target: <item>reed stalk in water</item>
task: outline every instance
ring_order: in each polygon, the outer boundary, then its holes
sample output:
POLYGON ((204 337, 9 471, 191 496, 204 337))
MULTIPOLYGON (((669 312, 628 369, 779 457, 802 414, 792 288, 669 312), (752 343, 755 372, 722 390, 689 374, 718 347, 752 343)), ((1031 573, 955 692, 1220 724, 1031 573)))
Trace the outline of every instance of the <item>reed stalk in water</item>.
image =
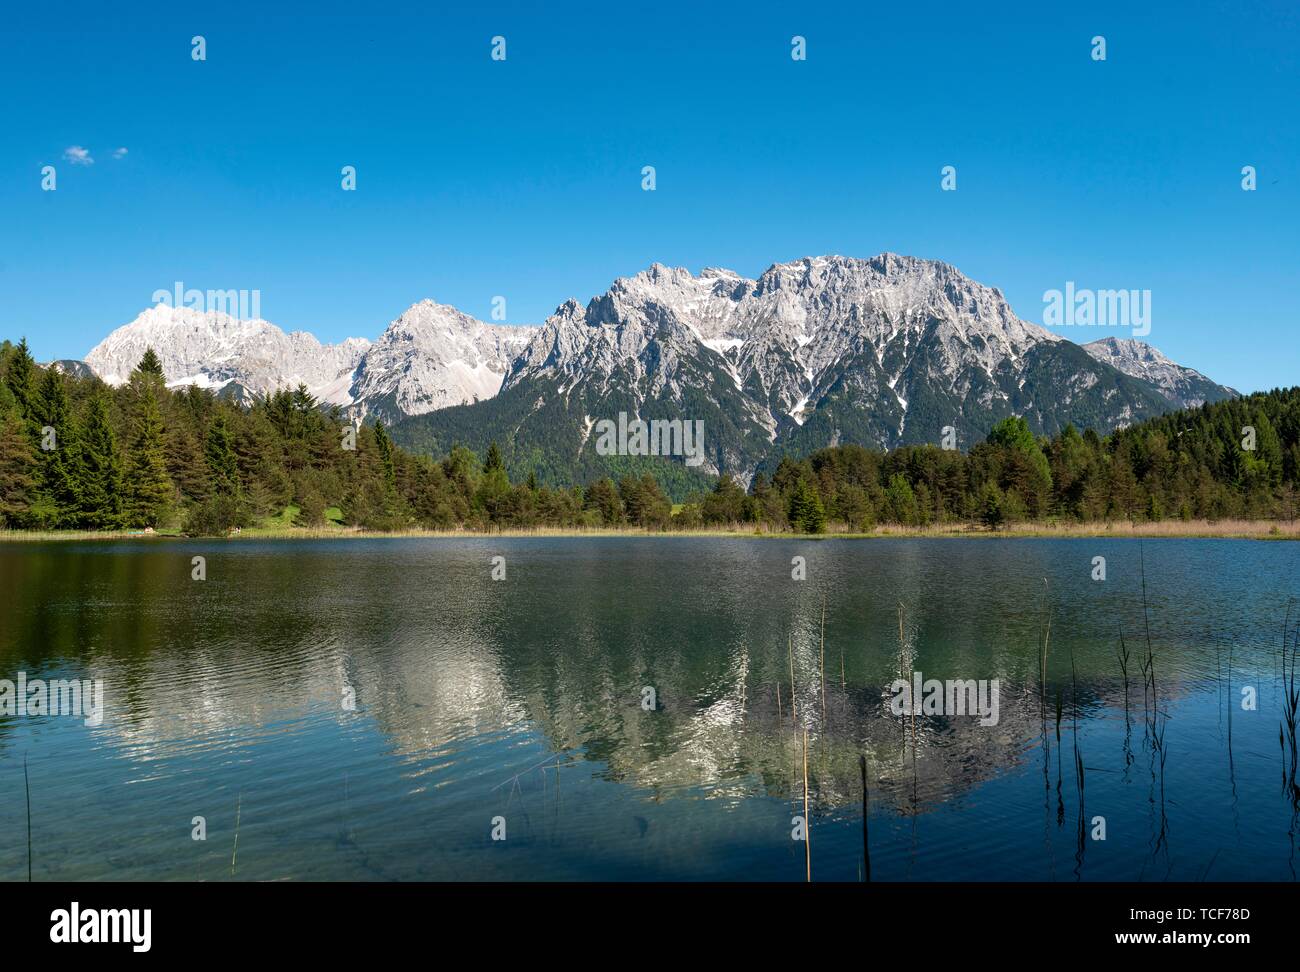
POLYGON ((824 597, 821 618, 820 655, 820 670, 823 710, 823 723, 825 723, 827 718, 827 710, 825 676, 824 640, 826 603, 824 597))
POLYGON ((28 882, 32 882, 33 861, 31 823, 31 811, 30 790, 27 758, 24 754, 24 776, 26 799, 27 836, 28 882))
MULTIPOLYGON (((1300 804, 1300 789, 1297 785, 1297 765, 1300 754, 1297 743, 1298 716, 1300 712, 1300 691, 1296 686, 1296 674, 1297 656, 1300 652, 1300 625, 1292 637, 1285 628, 1282 649, 1282 685, 1284 694, 1283 725, 1279 730, 1279 740, 1283 750, 1283 783, 1293 801, 1300 804), (1289 746, 1289 769, 1286 764, 1289 746), (1288 663, 1288 645, 1291 651, 1288 663)), ((1289 625, 1290 610, 1288 605, 1287 625, 1289 625)))
POLYGON ((790 668, 791 682, 792 720, 797 720, 797 694, 795 680, 795 671, 793 659, 792 642, 792 635, 788 635, 788 652, 790 668))
MULTIPOLYGON (((902 672, 902 676, 907 684, 911 685, 913 674, 910 654, 906 650, 906 643, 904 633, 904 609, 901 599, 898 604, 900 651, 900 658, 906 656, 908 666, 906 671, 902 672)), ((918 700, 910 699, 909 709, 913 746, 913 769, 915 778, 916 748, 916 736, 915 717, 918 700)), ((904 742, 904 758, 905 754, 906 742, 904 742)))
POLYGON ((1046 679, 1050 637, 1051 617, 1049 599, 1048 580, 1044 578, 1045 590, 1043 600, 1043 620, 1040 624, 1039 657, 1040 691, 1040 713, 1045 727, 1046 715, 1046 679))
POLYGON ((1077 672, 1072 647, 1070 653, 1072 688, 1072 731, 1076 773, 1076 780, 1081 818, 1082 814, 1084 797, 1085 777, 1084 766, 1078 742, 1078 711, 1077 688, 1077 672))
POLYGON ((1119 630, 1120 648, 1117 652, 1123 680, 1126 721, 1127 722, 1129 710, 1129 687, 1128 664, 1130 657, 1130 652, 1126 644, 1121 627, 1119 630))
POLYGON ((811 855, 810 846, 811 832, 809 813, 809 803, 807 757, 808 743, 806 724, 803 730, 803 794, 804 816, 804 834, 806 865, 806 882, 811 883, 811 855))
POLYGON ((231 870, 231 876, 235 876, 237 850, 240 822, 242 811, 242 789, 237 797, 237 817, 236 828, 232 853, 231 870))
POLYGON ((871 872, 869 850, 868 821, 869 817, 869 790, 867 780, 867 764, 865 755, 860 755, 860 765, 863 799, 863 840, 864 862, 864 876, 867 883, 871 882, 871 872))

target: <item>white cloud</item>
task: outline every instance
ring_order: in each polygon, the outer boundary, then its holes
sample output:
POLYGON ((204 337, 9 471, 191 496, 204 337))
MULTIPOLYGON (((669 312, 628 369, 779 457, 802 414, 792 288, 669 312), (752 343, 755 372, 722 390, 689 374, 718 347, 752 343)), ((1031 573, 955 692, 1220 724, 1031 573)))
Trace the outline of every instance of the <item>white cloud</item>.
POLYGON ((65 149, 63 153, 63 158, 71 164, 88 166, 94 164, 94 160, 91 156, 89 150, 77 145, 73 145, 65 149))
POLYGON ((114 159, 121 159, 126 157, 128 153, 127 147, 116 148, 112 154, 114 159))

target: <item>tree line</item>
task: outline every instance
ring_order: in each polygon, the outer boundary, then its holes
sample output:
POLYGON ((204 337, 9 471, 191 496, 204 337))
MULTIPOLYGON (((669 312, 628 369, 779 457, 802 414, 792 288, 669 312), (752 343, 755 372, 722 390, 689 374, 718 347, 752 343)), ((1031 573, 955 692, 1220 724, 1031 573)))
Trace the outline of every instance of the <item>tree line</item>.
POLYGON ((815 534, 833 520, 859 531, 880 523, 920 526, 948 522, 978 522, 993 528, 1023 520, 1066 522, 1252 519, 1294 520, 1300 484, 1300 387, 1227 400, 1162 416, 1104 435, 1068 426, 1055 437, 1036 437, 1022 417, 998 421, 985 440, 964 453, 932 446, 906 446, 887 453, 851 444, 824 449, 802 459, 783 457, 769 480, 757 476, 747 495, 724 477, 697 506, 705 523, 732 516, 815 534))
POLYGON ((157 355, 149 349, 126 383, 118 387, 35 364, 24 342, 0 344, 0 527, 9 529, 166 530, 213 536, 273 519, 279 525, 323 526, 330 522, 378 530, 426 528, 634 527, 664 529, 743 524, 774 531, 821 532, 831 526, 860 531, 882 523, 910 525, 978 521, 992 528, 1020 520, 1294 518, 1300 473, 1300 389, 1276 390, 1167 415, 1103 436, 1069 427, 1053 438, 1036 438, 1022 418, 1005 419, 968 452, 916 445, 885 452, 856 445, 835 446, 804 457, 784 456, 769 477, 759 473, 747 488, 728 474, 675 507, 652 471, 567 486, 539 486, 536 473, 512 483, 495 443, 483 460, 462 445, 438 459, 397 448, 382 424, 350 425, 335 407, 324 407, 302 386, 278 391, 244 407, 197 386, 168 390, 157 355))

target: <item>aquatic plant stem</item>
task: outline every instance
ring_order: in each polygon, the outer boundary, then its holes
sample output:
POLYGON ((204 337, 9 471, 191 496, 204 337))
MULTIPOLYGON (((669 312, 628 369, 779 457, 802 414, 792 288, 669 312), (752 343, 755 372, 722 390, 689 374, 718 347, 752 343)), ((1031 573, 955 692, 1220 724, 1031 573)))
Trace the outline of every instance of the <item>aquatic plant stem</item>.
POLYGON ((242 789, 237 797, 237 815, 236 828, 232 853, 231 870, 231 876, 235 876, 237 851, 240 823, 242 812, 242 789))
POLYGON ((824 597, 822 606, 821 623, 820 650, 820 671, 823 707, 823 723, 825 723, 827 718, 827 708, 825 679, 824 646, 825 617, 826 605, 824 597))
POLYGON ((809 802, 807 755, 808 745, 807 728, 806 724, 803 728, 803 779, 804 833, 806 868, 806 882, 811 883, 811 851, 810 846, 811 840, 809 812, 808 814, 809 802))
POLYGON ((30 789, 28 767, 26 754, 24 754, 24 777, 26 798, 28 869, 28 883, 32 882, 33 863, 31 821, 31 812, 30 789))
POLYGON ((870 883, 871 879, 871 874, 869 850, 868 822, 869 814, 869 791, 867 779, 867 764, 865 755, 860 755, 860 766, 863 800, 863 841, 864 863, 864 876, 865 882, 870 883))

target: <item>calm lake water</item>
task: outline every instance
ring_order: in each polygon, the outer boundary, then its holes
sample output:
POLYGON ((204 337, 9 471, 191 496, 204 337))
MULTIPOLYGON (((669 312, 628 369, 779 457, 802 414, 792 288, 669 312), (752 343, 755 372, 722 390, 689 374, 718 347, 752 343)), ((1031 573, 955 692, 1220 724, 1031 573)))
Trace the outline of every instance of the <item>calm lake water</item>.
POLYGON ((1295 880, 1297 818, 1281 787, 1279 648, 1290 597, 1300 594, 1300 544, 1213 540, 932 540, 802 541, 663 537, 0 545, 0 677, 103 679, 105 714, 98 727, 71 716, 0 716, 0 880, 27 879, 26 758, 30 780, 34 880, 804 880, 805 846, 791 838, 792 817, 803 812, 803 727, 807 726, 813 880, 858 881, 864 872, 860 754, 868 757, 870 863, 872 880, 1295 880), (912 669, 931 679, 999 679, 999 719, 892 714, 890 683, 912 669), (1140 562, 1144 562, 1164 760, 1152 745, 1141 663, 1145 648, 1140 562), (1045 605, 1051 612, 1046 700, 1040 697, 1038 650, 1045 605), (1128 707, 1117 653, 1121 629, 1130 647, 1128 707), (1074 759, 1076 741, 1085 768, 1082 813, 1074 759), (191 580, 192 557, 206 557, 206 581, 191 580), (807 580, 792 580, 792 557, 806 557, 807 580), (1106 581, 1091 580, 1095 556, 1106 558, 1106 581), (494 556, 505 557, 506 579, 492 580, 494 556), (491 839, 495 817, 505 818, 506 840, 491 839), (191 839, 197 817, 206 818, 206 841, 191 839), (1243 687, 1254 690, 1256 709, 1242 708, 1243 687), (1091 839, 1099 816, 1107 839, 1091 839))

